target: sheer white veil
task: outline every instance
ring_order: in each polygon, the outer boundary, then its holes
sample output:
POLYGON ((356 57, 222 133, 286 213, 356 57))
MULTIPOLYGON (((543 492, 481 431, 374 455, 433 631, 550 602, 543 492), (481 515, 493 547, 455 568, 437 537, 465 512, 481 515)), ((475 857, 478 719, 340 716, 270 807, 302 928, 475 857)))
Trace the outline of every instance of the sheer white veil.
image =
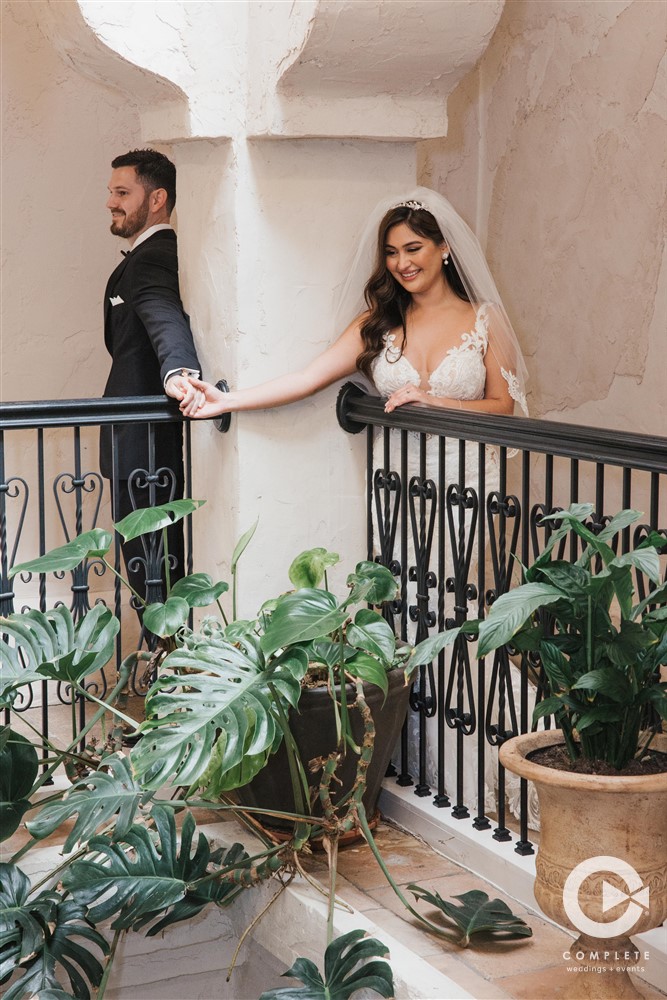
POLYGON ((426 187, 416 187, 411 191, 383 199, 371 213, 363 232, 356 244, 354 255, 339 295, 336 310, 337 328, 342 329, 367 308, 364 296, 364 288, 374 269, 376 257, 379 226, 386 213, 391 209, 410 202, 429 211, 435 218, 449 248, 449 253, 471 303, 478 309, 485 305, 488 318, 489 350, 497 362, 513 399, 527 416, 526 393, 527 371, 517 338, 503 305, 480 244, 475 235, 444 196, 426 187))

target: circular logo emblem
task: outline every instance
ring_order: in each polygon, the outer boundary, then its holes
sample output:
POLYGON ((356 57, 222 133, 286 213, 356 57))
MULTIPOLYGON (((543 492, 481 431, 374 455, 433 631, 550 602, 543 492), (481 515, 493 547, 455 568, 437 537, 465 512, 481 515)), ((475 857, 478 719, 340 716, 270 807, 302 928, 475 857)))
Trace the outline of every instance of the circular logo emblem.
POLYGON ((649 899, 649 886, 644 886, 640 876, 630 864, 612 856, 596 856, 583 861, 575 867, 566 880, 563 891, 563 901, 565 912, 574 926, 583 933, 596 938, 609 938, 627 934, 638 921, 644 909, 648 909, 649 899), (606 912, 622 902, 627 901, 626 909, 616 920, 605 922, 592 919, 583 912, 579 902, 579 892, 582 884, 589 876, 607 872, 616 875, 626 883, 627 891, 622 890, 604 880, 602 884, 602 913, 606 912))

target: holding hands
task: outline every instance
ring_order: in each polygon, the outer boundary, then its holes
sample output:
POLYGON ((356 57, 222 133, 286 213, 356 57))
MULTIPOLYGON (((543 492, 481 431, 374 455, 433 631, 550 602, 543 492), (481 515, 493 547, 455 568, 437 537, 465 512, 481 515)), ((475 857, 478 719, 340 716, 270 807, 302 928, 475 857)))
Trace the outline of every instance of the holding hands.
MULTIPOLYGON (((229 393, 222 392, 210 383, 190 376, 179 380, 186 383, 187 389, 181 398, 180 409, 184 416, 195 418, 209 418, 227 412, 225 402, 229 403, 229 393)), ((177 379, 170 379, 167 385, 171 385, 177 379)))
POLYGON ((204 383, 195 384, 188 376, 180 375, 172 375, 167 381, 164 387, 165 394, 179 401, 180 409, 188 415, 197 410, 203 401, 204 395, 200 388, 204 383))

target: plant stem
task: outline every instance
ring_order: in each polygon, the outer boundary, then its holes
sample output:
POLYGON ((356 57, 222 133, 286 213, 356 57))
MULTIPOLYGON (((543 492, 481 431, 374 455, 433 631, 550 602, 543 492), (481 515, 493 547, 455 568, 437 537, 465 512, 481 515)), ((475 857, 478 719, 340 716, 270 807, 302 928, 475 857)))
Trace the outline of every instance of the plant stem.
POLYGON ((254 928, 260 920, 277 899, 287 886, 288 882, 282 884, 276 893, 251 922, 241 935, 237 946, 231 960, 225 982, 229 982, 241 948, 247 936, 254 928))
POLYGON ((131 725, 131 726, 135 731, 138 727, 137 720, 131 718, 112 705, 98 698, 90 692, 78 685, 77 688, 85 697, 85 698, 101 706, 106 710, 112 713, 125 722, 131 725))
POLYGON ((280 726, 283 732, 288 760, 296 810, 303 814, 307 813, 306 804, 309 797, 309 788, 308 783, 289 724, 288 718, 274 685, 269 682, 269 687, 278 713, 280 726))
POLYGON ((146 602, 124 577, 123 577, 121 573, 116 570, 114 566, 103 557, 102 556, 102 561, 105 565, 137 599, 146 608, 146 602))
POLYGON ((459 943, 458 939, 441 927, 427 919, 414 908, 403 894, 397 883, 393 879, 376 844, 369 826, 363 805, 360 805, 358 813, 358 821, 364 836, 382 871, 390 885, 407 910, 430 930, 447 940, 459 943))
MULTIPOLYGON (((64 751, 60 752, 58 758, 41 776, 33 786, 30 792, 31 796, 50 778, 65 757, 75 750, 78 744, 97 723, 103 716, 109 706, 106 702, 94 715, 82 730, 78 733, 76 738, 64 751)), ((142 652, 133 652, 122 662, 119 668, 119 678, 115 687, 109 696, 108 702, 115 700, 127 683, 132 670, 136 663, 137 659, 150 659, 150 655, 142 652)), ((90 696, 87 691, 86 697, 90 696)))
POLYGON ((268 861, 285 848, 286 844, 279 844, 257 854, 233 865, 226 866, 199 878, 188 884, 188 890, 198 889, 203 885, 221 879, 238 870, 242 870, 259 869, 261 865, 268 861))
POLYGON ((338 848, 339 840, 337 835, 331 838, 325 838, 324 842, 328 856, 330 877, 327 925, 327 948, 333 940, 333 925, 336 898, 335 900, 337 872, 338 848))
POLYGON ((216 603, 220 612, 222 618, 226 626, 228 626, 229 622, 221 604, 219 598, 217 598, 216 603))
POLYGON ((96 1000, 103 1000, 104 995, 110 974, 118 943, 123 930, 119 928, 115 932, 111 947, 100 984, 98 988, 96 1000))
POLYGON ((64 861, 35 884, 31 886, 30 893, 31 895, 48 882, 50 882, 63 870, 79 858, 87 854, 89 849, 87 844, 73 854, 68 856, 64 861))

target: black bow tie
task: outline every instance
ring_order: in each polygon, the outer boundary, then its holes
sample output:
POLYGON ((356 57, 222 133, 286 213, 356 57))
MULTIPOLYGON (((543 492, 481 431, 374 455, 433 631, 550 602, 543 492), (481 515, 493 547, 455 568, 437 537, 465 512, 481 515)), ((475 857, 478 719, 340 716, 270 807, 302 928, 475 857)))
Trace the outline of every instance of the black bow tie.
POLYGON ((129 256, 131 253, 131 251, 120 250, 121 254, 125 257, 129 256))

